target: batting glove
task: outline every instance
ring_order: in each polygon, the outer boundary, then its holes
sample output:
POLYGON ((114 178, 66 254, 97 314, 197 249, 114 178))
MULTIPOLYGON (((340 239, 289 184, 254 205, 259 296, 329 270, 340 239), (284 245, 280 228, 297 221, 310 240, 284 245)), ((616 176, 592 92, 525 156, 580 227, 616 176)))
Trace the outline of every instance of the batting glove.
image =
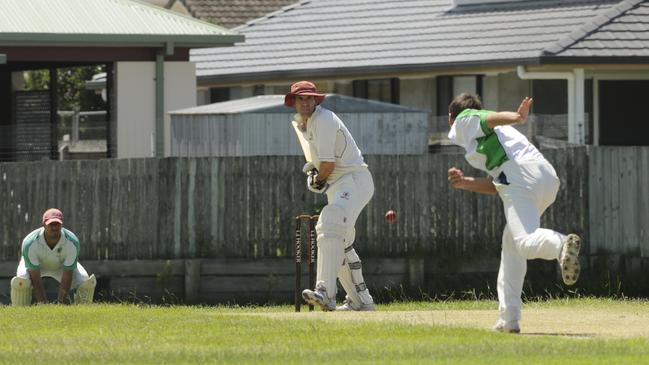
POLYGON ((318 171, 316 167, 313 162, 307 162, 303 167, 302 171, 306 174, 308 175, 313 171, 311 170, 315 170, 317 174, 318 171))
POLYGON ((317 171, 315 168, 312 172, 308 174, 307 179, 307 188, 311 191, 315 193, 321 194, 325 192, 328 189, 329 185, 326 181, 317 181, 316 176, 317 178, 317 171))

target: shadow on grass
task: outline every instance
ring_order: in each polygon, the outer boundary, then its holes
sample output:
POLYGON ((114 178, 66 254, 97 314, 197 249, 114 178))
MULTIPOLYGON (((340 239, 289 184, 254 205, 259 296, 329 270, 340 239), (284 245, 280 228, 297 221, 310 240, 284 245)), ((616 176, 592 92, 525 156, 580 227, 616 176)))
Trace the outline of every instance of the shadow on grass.
POLYGON ((550 332, 525 332, 518 335, 525 336, 535 337, 542 336, 552 336, 561 337, 582 338, 594 338, 598 336, 593 333, 570 333, 550 332))

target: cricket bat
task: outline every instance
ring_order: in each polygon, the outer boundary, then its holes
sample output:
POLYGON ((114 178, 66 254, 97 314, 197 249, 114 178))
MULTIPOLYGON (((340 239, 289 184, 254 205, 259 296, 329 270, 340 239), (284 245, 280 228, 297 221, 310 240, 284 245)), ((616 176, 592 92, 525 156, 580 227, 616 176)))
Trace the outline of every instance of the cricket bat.
POLYGON ((300 145, 303 151, 305 158, 307 162, 313 162, 311 156, 310 147, 307 141, 304 137, 302 132, 300 131, 298 127, 298 123, 296 121, 292 121, 292 125, 294 129, 298 139, 300 145))

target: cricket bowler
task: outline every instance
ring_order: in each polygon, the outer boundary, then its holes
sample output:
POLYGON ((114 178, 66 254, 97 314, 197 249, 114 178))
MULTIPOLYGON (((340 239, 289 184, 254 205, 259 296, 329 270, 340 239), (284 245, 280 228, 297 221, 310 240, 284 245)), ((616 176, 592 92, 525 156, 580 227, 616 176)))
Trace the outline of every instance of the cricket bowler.
POLYGON ((559 260, 563 280, 566 285, 573 285, 581 274, 578 258, 581 242, 580 237, 575 234, 565 235, 549 229, 540 228, 540 219, 544 211, 555 201, 560 183, 554 168, 528 139, 510 125, 524 123, 527 119, 532 102, 531 98, 524 98, 516 112, 495 112, 482 109, 482 103, 477 95, 464 93, 459 95, 450 103, 448 120, 450 126, 449 139, 466 150, 465 158, 470 165, 487 173, 488 177, 468 177, 459 169, 452 167, 448 170, 448 181, 453 188, 488 194, 498 194, 502 200, 507 223, 502 236, 501 259, 497 282, 500 315, 493 330, 511 333, 520 333, 519 321, 521 317, 521 295, 528 259, 559 260))

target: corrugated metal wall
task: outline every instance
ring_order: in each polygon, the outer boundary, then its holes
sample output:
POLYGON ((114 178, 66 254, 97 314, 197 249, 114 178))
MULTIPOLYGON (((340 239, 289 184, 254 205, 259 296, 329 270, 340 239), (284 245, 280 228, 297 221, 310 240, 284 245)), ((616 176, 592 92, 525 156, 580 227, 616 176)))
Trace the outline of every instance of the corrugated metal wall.
MULTIPOLYGON (((293 130, 290 124, 293 114, 281 113, 270 113, 262 114, 247 113, 243 114, 173 114, 171 125, 171 155, 185 157, 234 156, 301 155, 302 153, 293 130)), ((427 150, 427 135, 428 121, 426 113, 386 113, 340 113, 339 116, 344 122, 365 155, 424 154, 427 150)))
MULTIPOLYGON (((10 163, 0 164, 0 196, 3 206, 0 216, 0 258, 11 261, 18 258, 20 242, 27 233, 40 225, 40 214, 48 207, 59 206, 66 216, 65 225, 78 234, 82 244, 82 259, 153 259, 235 257, 239 258, 290 256, 292 251, 292 218, 299 213, 313 213, 324 204, 323 197, 307 191, 301 169, 303 162, 300 156, 274 157, 182 158, 10 163)), ((358 249, 366 256, 400 256, 427 255, 460 259, 489 255, 498 256, 501 234, 504 224, 501 204, 498 198, 451 190, 447 185, 446 172, 449 166, 468 168, 462 156, 457 154, 428 154, 419 156, 369 156, 367 160, 374 175, 376 187, 374 198, 360 217, 357 226, 358 249), (390 226, 384 222, 383 214, 389 209, 396 209, 398 221, 390 226)), ((562 186, 557 201, 544 216, 543 225, 565 232, 574 231, 583 235, 593 248, 617 251, 620 246, 638 251, 649 245, 641 220, 646 217, 646 184, 628 185, 605 185, 611 192, 641 198, 624 200, 629 209, 645 209, 638 217, 638 224, 622 227, 642 233, 608 232, 615 228, 600 220, 594 211, 603 211, 604 205, 588 207, 588 156, 584 148, 546 150, 545 155, 553 162, 562 180, 562 186), (623 243, 624 237, 639 237, 623 243), (589 239, 589 225, 595 234, 589 239)), ((635 165, 647 182, 647 152, 645 147, 635 165)), ((590 158, 600 159, 613 155, 595 150, 590 158)))

